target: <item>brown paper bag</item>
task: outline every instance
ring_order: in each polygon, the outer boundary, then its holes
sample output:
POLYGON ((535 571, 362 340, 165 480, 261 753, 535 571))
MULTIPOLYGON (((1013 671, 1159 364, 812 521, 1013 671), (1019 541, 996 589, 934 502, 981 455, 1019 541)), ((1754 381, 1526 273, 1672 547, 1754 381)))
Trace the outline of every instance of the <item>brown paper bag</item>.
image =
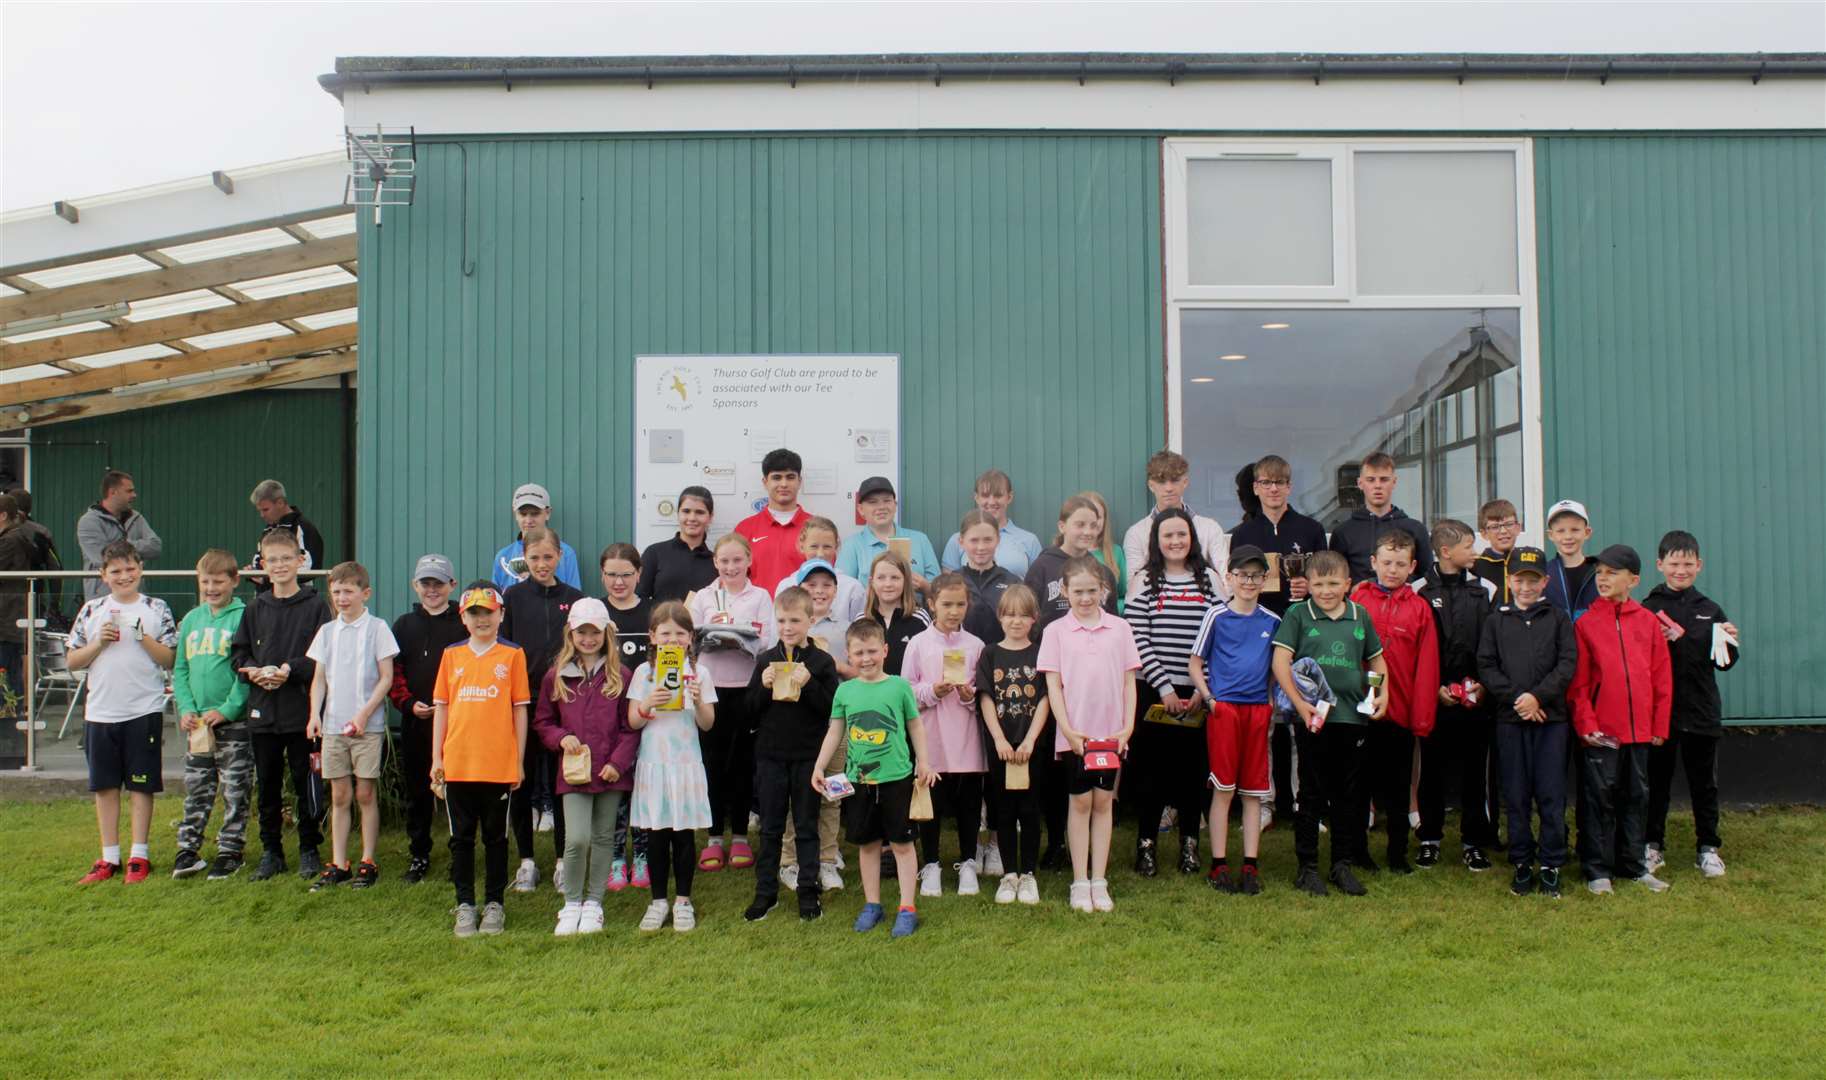
POLYGON ((1263 592, 1280 592, 1282 588, 1280 553, 1266 552, 1265 556, 1268 563, 1268 569, 1261 590, 1263 592))
POLYGON ((1005 762, 1005 789, 1012 791, 1028 790, 1030 785, 1030 772, 1028 763, 1005 762))
POLYGON ((910 562, 912 558, 912 546, 909 538, 895 537, 887 541, 890 550, 910 562))
POLYGON ((967 685, 969 678, 965 662, 965 654, 963 650, 949 649, 943 652, 942 681, 957 686, 967 685))
POLYGON ((802 665, 793 661, 780 661, 769 664, 775 674, 772 689, 772 700, 778 702, 797 702, 800 698, 800 687, 794 683, 792 676, 802 665))
POLYGON ((567 783, 575 785, 586 785, 591 782, 592 766, 590 749, 587 744, 582 744, 576 752, 564 752, 562 759, 562 777, 567 783))
POLYGON ((913 785, 908 814, 908 819, 912 821, 929 821, 934 819, 934 810, 929 788, 916 780, 913 785))
POLYGON ((201 756, 212 756, 216 751, 216 740, 214 728, 206 723, 199 720, 197 727, 188 732, 188 750, 190 754, 201 756))

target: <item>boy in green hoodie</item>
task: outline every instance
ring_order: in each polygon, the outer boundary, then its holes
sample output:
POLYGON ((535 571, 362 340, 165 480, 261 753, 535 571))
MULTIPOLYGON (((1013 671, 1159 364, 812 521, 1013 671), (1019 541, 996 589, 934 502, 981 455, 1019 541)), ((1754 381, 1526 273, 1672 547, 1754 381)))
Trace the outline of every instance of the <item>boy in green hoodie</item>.
POLYGON ((254 774, 254 757, 245 718, 250 685, 237 674, 230 661, 230 644, 242 620, 244 602, 233 595, 238 582, 237 558, 223 549, 208 549, 195 565, 201 603, 185 615, 179 627, 172 682, 182 729, 189 743, 185 761, 185 801, 172 877, 190 877, 205 868, 200 853, 207 822, 220 788, 225 802, 224 820, 217 837, 218 856, 208 868, 208 880, 223 880, 241 870, 254 774))

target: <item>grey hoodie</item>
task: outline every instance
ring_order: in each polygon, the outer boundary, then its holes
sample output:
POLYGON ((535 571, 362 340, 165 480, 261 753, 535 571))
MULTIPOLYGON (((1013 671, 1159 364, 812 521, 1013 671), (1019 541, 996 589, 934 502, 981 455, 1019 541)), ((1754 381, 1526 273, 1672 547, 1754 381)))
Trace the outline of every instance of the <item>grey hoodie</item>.
MULTIPOLYGON (((77 521, 77 537, 86 570, 98 571, 102 568, 101 553, 108 544, 123 538, 133 543, 144 561, 154 560, 162 553, 162 541, 142 515, 130 509, 124 523, 98 503, 91 506, 77 521)), ((85 600, 108 594, 108 588, 99 577, 83 580, 85 600)))

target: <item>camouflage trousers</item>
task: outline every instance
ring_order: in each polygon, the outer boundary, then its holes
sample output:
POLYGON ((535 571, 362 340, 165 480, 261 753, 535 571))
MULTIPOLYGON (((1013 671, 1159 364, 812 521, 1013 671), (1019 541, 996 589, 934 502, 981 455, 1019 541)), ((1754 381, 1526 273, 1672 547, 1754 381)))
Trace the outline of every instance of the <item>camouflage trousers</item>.
POLYGON ((183 816, 178 832, 178 850, 200 852, 205 838, 205 829, 219 790, 225 803, 225 814, 217 838, 218 853, 239 855, 243 852, 250 813, 255 770, 252 743, 246 740, 218 740, 214 756, 186 754, 184 775, 185 793, 183 816))

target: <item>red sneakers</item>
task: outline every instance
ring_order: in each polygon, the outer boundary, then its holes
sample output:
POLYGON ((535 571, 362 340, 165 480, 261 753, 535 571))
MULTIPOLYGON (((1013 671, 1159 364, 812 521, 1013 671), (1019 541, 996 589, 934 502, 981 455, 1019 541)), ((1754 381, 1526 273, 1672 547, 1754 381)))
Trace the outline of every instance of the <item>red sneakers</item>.
POLYGON ((88 885, 103 882, 111 879, 121 872, 121 865, 98 859, 87 874, 79 880, 79 885, 88 885))
POLYGON ((149 861, 144 858, 134 857, 129 859, 126 865, 125 884, 135 884, 143 882, 150 874, 152 867, 149 861))

